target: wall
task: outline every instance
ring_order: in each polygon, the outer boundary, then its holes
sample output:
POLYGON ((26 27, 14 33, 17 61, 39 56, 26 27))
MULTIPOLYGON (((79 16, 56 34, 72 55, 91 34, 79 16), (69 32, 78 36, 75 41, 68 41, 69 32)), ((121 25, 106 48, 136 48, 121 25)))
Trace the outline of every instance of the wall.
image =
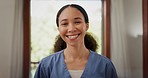
POLYGON ((142 32, 143 34, 142 27, 142 0, 111 0, 112 2, 111 13, 112 18, 111 19, 111 54, 111 58, 117 70, 119 78, 142 78, 143 69, 142 64, 143 66, 142 55, 142 32))
POLYGON ((12 38, 13 28, 14 22, 13 24, 14 20, 13 22, 14 16, 14 6, 15 8, 14 2, 16 1, 12 0, 0 0, 0 78, 9 78, 10 74, 10 58, 11 58, 10 56, 12 48, 12 38))
POLYGON ((130 67, 132 71, 131 70, 131 74, 132 78, 142 78, 142 70, 143 72, 142 68, 143 70, 142 64, 143 66, 142 62, 143 64, 142 60, 143 56, 142 58, 142 32, 143 34, 142 27, 142 0, 125 0, 124 2, 125 20, 126 31, 127 41, 128 45, 127 43, 127 51, 129 54, 128 53, 129 57, 129 60, 131 65, 130 67))

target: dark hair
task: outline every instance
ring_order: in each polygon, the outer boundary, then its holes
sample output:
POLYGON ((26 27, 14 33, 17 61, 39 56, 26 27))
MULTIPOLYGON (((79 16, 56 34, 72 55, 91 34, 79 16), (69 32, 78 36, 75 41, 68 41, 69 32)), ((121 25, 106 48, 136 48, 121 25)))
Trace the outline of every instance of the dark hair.
POLYGON ((68 7, 72 7, 77 9, 82 13, 84 17, 85 23, 89 23, 88 15, 87 14, 83 7, 79 6, 81 5, 73 4, 69 4, 64 6, 58 11, 56 18, 56 22, 57 26, 59 26, 59 22, 58 24, 60 13, 61 15, 62 11, 68 7))
MULTIPOLYGON (((92 35, 93 34, 91 34, 87 32, 84 38, 84 41, 86 48, 91 50, 95 52, 96 52, 97 48, 98 50, 98 45, 96 41, 92 35)), ((53 50, 55 52, 57 52, 66 48, 66 43, 60 36, 59 34, 56 38, 53 50)))

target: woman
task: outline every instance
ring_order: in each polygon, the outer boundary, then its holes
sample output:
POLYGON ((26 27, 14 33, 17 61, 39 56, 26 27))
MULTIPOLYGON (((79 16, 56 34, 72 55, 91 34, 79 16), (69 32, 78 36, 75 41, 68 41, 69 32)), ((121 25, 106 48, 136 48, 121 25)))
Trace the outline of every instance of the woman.
POLYGON ((85 38, 84 40, 87 31, 89 27, 89 21, 88 16, 85 10, 80 6, 75 4, 70 4, 72 5, 66 5, 61 8, 57 14, 56 22, 57 24, 59 33, 62 40, 66 43, 65 48, 65 49, 59 51, 43 59, 40 63, 36 72, 35 77, 36 78, 117 78, 116 70, 115 69, 111 61, 105 57, 96 53, 87 47, 86 47, 87 45, 85 43, 85 38))

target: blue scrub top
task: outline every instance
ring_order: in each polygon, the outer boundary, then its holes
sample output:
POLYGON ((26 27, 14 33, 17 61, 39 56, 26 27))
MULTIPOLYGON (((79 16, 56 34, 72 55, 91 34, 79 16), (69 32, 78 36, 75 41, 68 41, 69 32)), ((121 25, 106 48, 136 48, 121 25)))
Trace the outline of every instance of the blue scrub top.
MULTIPOLYGON (((45 58, 40 61, 42 62, 40 62, 35 74, 34 78, 73 78, 70 75, 69 71, 68 70, 64 61, 64 50, 62 50, 45 58)), ((110 59, 107 58, 90 50, 90 54, 88 60, 88 61, 84 70, 82 74, 81 78, 118 78, 117 75, 115 68, 113 64, 110 59)))

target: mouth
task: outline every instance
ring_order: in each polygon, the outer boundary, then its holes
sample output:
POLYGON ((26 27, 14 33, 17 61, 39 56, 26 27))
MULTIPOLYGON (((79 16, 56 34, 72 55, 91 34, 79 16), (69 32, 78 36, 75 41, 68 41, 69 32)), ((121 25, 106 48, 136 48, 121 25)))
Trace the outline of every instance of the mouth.
POLYGON ((76 34, 74 35, 67 35, 66 37, 69 39, 77 39, 78 38, 80 34, 76 34))

